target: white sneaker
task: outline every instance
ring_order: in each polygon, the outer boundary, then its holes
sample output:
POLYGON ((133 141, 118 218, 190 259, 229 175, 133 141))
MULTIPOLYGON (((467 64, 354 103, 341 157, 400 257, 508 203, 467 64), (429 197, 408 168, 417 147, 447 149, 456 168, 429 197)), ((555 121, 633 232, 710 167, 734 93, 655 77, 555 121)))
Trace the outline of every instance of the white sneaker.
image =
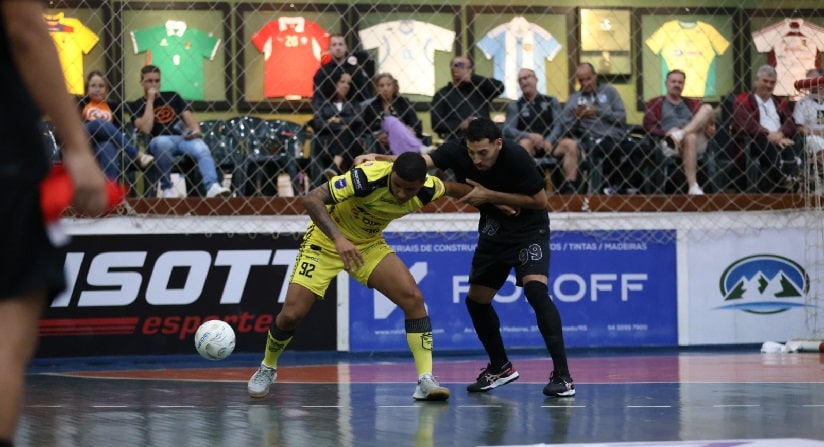
POLYGON ((704 195, 704 192, 701 187, 697 184, 695 184, 689 188, 688 194, 691 195, 704 195))
POLYGON ((683 139, 684 135, 682 130, 677 130, 670 133, 670 136, 674 139, 677 144, 680 144, 683 139))
POLYGON ((219 196, 228 196, 231 190, 217 183, 214 183, 208 190, 206 194, 206 198, 211 198, 219 196))
POLYGON ((420 376, 417 386, 413 395, 413 399, 417 400, 434 401, 442 401, 448 399, 450 395, 449 389, 441 387, 437 381, 432 375, 427 373, 420 376))
POLYGON ((262 398, 268 395, 270 386, 276 379, 277 373, 275 368, 271 368, 261 364, 259 368, 248 381, 247 386, 247 390, 250 397, 257 398, 262 398))
POLYGON ((138 165, 141 169, 145 169, 154 162, 155 158, 152 155, 144 153, 139 153, 137 157, 136 156, 136 161, 138 165))
POLYGON ((163 189, 161 192, 161 198, 178 198, 180 197, 177 190, 173 188, 166 188, 168 189, 163 189))

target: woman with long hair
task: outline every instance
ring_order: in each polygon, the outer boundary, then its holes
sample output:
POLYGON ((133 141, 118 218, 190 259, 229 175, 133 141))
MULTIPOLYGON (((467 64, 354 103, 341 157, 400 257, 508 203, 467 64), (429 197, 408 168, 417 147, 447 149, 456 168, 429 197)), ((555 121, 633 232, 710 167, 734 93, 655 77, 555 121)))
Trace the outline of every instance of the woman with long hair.
POLYGON ((91 137, 94 151, 100 165, 107 177, 116 180, 120 177, 121 172, 120 153, 124 152, 128 160, 134 161, 141 169, 147 168, 154 160, 153 156, 139 151, 119 129, 119 120, 115 112, 120 108, 109 102, 108 98, 110 89, 108 81, 100 71, 93 71, 87 76, 86 89, 86 95, 80 99, 79 105, 84 123, 91 137))
POLYGON ((418 152, 425 146, 423 143, 422 124, 411 102, 406 98, 400 95, 398 80, 388 73, 381 73, 375 76, 374 81, 376 96, 365 104, 363 110, 364 123, 375 139, 376 143, 376 152, 398 154, 411 151, 418 152))

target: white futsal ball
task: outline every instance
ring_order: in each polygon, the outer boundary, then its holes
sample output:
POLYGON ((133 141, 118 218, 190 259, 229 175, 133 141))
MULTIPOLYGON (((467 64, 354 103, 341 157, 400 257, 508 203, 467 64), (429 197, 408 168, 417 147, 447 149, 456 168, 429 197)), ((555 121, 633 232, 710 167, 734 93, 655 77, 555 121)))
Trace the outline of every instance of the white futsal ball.
POLYGON ((228 357, 234 351, 236 339, 235 334, 231 326, 227 323, 221 320, 209 320, 200 325, 195 335, 195 348, 200 355, 209 360, 222 360, 228 357))

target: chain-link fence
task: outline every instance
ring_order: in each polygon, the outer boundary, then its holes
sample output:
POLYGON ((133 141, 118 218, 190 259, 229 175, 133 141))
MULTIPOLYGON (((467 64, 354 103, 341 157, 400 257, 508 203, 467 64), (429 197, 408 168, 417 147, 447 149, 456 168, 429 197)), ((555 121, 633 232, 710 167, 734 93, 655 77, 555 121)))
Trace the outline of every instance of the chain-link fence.
MULTIPOLYGON (((124 211, 141 224, 167 225, 171 231, 189 232, 186 221, 158 217, 166 215, 249 216, 230 223, 237 232, 258 232, 255 223, 272 214, 301 214, 298 197, 326 180, 326 173, 346 168, 357 153, 393 151, 386 116, 396 117, 425 151, 434 150, 446 139, 460 137, 460 120, 481 111, 500 123, 504 134, 528 146, 547 175, 551 211, 565 211, 561 225, 583 229, 600 224, 580 213, 615 212, 631 227, 658 228, 669 212, 717 212, 716 225, 725 225, 727 212, 753 211, 754 227, 769 228, 787 222, 768 210, 799 209, 813 250, 821 251, 821 158, 814 153, 824 120, 816 89, 796 90, 794 83, 820 64, 820 50, 824 49, 824 13, 816 2, 722 0, 718 2, 688 2, 687 7, 646 1, 608 2, 488 2, 286 3, 194 1, 189 3, 81 1, 51 1, 47 21, 57 43, 71 92, 83 97, 88 74, 98 70, 106 79, 115 120, 128 140, 151 161, 118 148, 107 171, 131 186, 130 199, 124 211), (160 68, 161 91, 175 91, 194 117, 209 154, 183 154, 154 146, 134 123, 146 92, 141 69, 149 63, 160 68), (654 99, 672 93, 668 73, 682 80, 679 93, 713 107, 706 120, 669 136, 654 130, 674 124, 661 118, 678 104, 654 99), (816 106, 805 108, 803 131, 787 126, 803 96, 811 96, 816 106), (393 85, 381 85, 381 73, 391 74, 401 100, 383 96, 393 85), (772 78, 775 103, 755 98, 772 78), (464 96, 445 100, 463 75, 464 96), (529 100, 519 99, 531 91, 557 99, 529 100), (578 156, 558 153, 564 138, 578 156), (523 132, 551 136, 550 145, 523 132), (497 80, 491 93, 481 87, 490 79, 497 80), (230 189, 213 194, 213 182, 230 189), (775 72, 758 70, 765 65, 775 66, 775 72), (535 120, 551 116, 550 123, 535 120)), ((190 126, 173 126, 179 114, 171 105, 153 117, 181 136, 190 126)), ((454 202, 446 199, 427 208, 436 212, 466 211, 454 202)), ((454 230, 445 218, 443 231, 454 230)), ((699 114, 697 104, 686 117, 699 114)))

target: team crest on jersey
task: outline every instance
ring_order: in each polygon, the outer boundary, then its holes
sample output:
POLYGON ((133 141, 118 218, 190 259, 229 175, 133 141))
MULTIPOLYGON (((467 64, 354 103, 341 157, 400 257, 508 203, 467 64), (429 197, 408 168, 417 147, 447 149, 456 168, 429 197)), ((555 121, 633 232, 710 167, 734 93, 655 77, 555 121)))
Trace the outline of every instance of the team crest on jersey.
POLYGON ((345 177, 336 180, 333 185, 336 189, 343 189, 347 186, 347 182, 345 177))

